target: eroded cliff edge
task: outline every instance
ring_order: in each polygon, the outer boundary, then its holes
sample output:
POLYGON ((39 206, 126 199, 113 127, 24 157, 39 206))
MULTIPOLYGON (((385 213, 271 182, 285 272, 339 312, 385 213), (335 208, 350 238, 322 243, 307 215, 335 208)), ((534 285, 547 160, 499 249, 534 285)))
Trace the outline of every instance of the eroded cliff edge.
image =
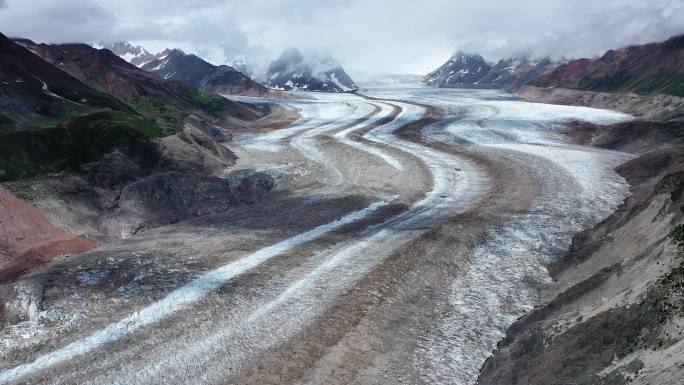
POLYGON ((626 94, 603 94, 570 90, 524 87, 519 94, 532 101, 611 108, 634 114, 638 120, 611 126, 599 127, 578 123, 568 125, 568 133, 580 143, 629 152, 638 156, 616 169, 630 184, 632 194, 616 212, 594 227, 574 236, 571 248, 565 256, 547 267, 554 281, 540 290, 540 301, 537 307, 510 327, 505 338, 482 368, 478 383, 506 385, 523 384, 680 384, 684 375, 684 258, 677 244, 677 226, 684 218, 684 175, 682 97, 642 97, 626 94))

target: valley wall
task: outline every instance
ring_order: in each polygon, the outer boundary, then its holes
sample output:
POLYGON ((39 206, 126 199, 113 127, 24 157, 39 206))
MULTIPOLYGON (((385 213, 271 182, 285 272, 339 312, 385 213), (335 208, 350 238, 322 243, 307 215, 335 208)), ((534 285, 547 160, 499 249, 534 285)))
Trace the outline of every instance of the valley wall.
POLYGON ((539 291, 539 303, 532 312, 520 319, 510 327, 505 338, 481 370, 478 383, 491 385, 540 384, 681 384, 684 373, 684 256, 680 247, 682 227, 677 227, 684 219, 684 152, 681 145, 684 124, 681 120, 683 99, 671 96, 640 96, 530 87, 523 87, 518 93, 529 101, 614 109, 637 115, 637 120, 610 126, 595 126, 579 123, 568 124, 568 133, 579 143, 634 153, 637 157, 615 169, 630 183, 632 194, 616 212, 594 227, 576 235, 567 254, 547 267, 554 281, 539 291))

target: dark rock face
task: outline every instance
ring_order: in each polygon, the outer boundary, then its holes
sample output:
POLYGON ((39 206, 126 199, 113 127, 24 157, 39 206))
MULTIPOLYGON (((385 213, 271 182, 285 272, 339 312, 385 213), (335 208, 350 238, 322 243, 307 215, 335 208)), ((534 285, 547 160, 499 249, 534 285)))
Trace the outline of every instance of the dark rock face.
POLYGON ((291 48, 284 51, 279 58, 271 63, 266 74, 266 83, 270 88, 281 90, 298 90, 324 92, 350 92, 358 88, 339 63, 329 56, 319 57, 305 57, 295 48, 291 48))
POLYGON ((104 156, 101 161, 93 165, 94 167, 90 168, 88 178, 97 186, 109 188, 130 182, 143 175, 142 168, 119 150, 104 156))
POLYGON ((33 48, 36 44, 28 40, 22 40, 17 44, 0 33, 0 115, 0 127, 21 128, 25 122, 39 118, 59 118, 69 114, 75 110, 85 110, 89 108, 110 108, 114 110, 128 110, 125 105, 111 96, 98 92, 72 76, 42 59, 29 50, 33 48))
POLYGON ((244 94, 259 95, 267 93, 267 89, 235 69, 226 65, 215 66, 194 55, 185 53, 177 49, 169 50, 167 49, 145 64, 141 68, 159 75, 166 79, 179 80, 206 91, 233 94, 244 94))
POLYGON ((235 164, 236 156, 229 150, 210 136, 205 127, 188 124, 180 133, 152 142, 148 141, 126 147, 105 155, 101 160, 86 165, 87 179, 96 189, 98 196, 93 198, 101 209, 99 221, 102 231, 124 237, 149 229, 190 218, 224 211, 239 204, 251 203, 274 189, 274 181, 269 175, 258 173, 252 173, 235 177, 222 177, 226 170, 235 164))
MULTIPOLYGON (((171 171, 185 172, 194 175, 211 176, 222 173, 226 169, 234 165, 237 158, 231 151, 204 131, 209 128, 188 124, 180 133, 154 141, 139 141, 117 149, 105 155, 98 161, 89 163, 83 166, 87 179, 97 187, 112 189, 117 188, 155 173, 171 171)), ((225 138, 224 134, 217 134, 220 138, 225 138)))
POLYGON ((229 173, 223 177, 226 180, 230 181, 233 190, 237 197, 243 202, 253 202, 255 199, 265 195, 275 189, 275 181, 272 176, 252 170, 240 170, 238 171, 229 173))
POLYGON ((122 234, 132 234, 151 228, 189 218, 221 212, 240 204, 249 204, 274 189, 274 181, 270 176, 260 173, 233 180, 191 174, 181 172, 172 171, 155 174, 126 186, 118 197, 115 210, 108 214, 108 221, 112 223, 127 223, 129 227, 123 229, 122 234))
POLYGON ((206 122, 195 117, 189 117, 187 120, 187 124, 191 125, 210 137, 214 140, 219 143, 223 143, 231 141, 233 137, 232 133, 226 129, 220 127, 206 122))
POLYGON ((237 199, 231 191, 229 183, 219 178, 203 177, 177 172, 167 172, 154 175, 126 186, 122 191, 118 201, 119 206, 129 207, 134 206, 140 210, 155 211, 161 210, 174 214, 179 217, 203 215, 213 212, 223 211, 237 203, 237 199))
POLYGON ((137 179, 148 175, 158 163, 161 157, 159 147, 156 143, 148 141, 140 141, 120 148, 103 156, 101 160, 84 165, 83 169, 86 173, 86 179, 95 186, 108 189, 120 187, 137 179))

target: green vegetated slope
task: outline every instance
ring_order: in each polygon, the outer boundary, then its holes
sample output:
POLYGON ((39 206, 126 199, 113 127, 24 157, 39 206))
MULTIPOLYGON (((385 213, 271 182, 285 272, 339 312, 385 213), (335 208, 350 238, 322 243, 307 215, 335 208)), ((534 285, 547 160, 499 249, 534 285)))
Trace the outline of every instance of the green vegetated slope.
POLYGON ((168 81, 131 65, 107 50, 98 50, 82 44, 48 45, 21 40, 21 45, 0 34, 0 127, 0 182, 34 177, 56 172, 80 170, 83 164, 94 161, 115 148, 139 141, 171 135, 183 127, 185 118, 192 114, 211 122, 222 122, 230 118, 247 120, 254 119, 261 113, 245 104, 232 102, 220 96, 203 92, 178 81, 168 81))
POLYGON ((141 69, 127 62, 107 49, 97 49, 84 44, 71 44, 51 45, 34 43, 29 47, 44 59, 82 81, 93 88, 107 93, 128 104, 145 117, 153 120, 162 127, 166 134, 176 132, 183 124, 184 118, 191 113, 210 121, 219 121, 228 116, 249 120, 255 118, 257 113, 248 105, 231 101, 218 95, 201 91, 192 86, 177 80, 169 80, 141 69))
POLYGON ((544 87, 556 87, 605 92, 634 92, 640 94, 650 94, 659 93, 684 97, 684 34, 669 39, 664 42, 633 46, 609 51, 599 58, 573 60, 534 80, 529 84, 544 87))
POLYGON ((0 181, 5 181, 36 176, 42 174, 76 168, 86 162, 94 160, 101 154, 110 150, 116 146, 133 139, 162 136, 162 129, 153 122, 146 119, 129 106, 112 96, 94 89, 54 66, 0 34, 0 181))
POLYGON ((1 134, 0 147, 0 181, 23 179, 67 170, 78 171, 83 164, 97 160, 103 155, 118 147, 142 140, 163 136, 163 130, 153 122, 133 113, 110 110, 106 109, 68 118, 54 125, 36 129, 30 129, 5 133, 1 134))

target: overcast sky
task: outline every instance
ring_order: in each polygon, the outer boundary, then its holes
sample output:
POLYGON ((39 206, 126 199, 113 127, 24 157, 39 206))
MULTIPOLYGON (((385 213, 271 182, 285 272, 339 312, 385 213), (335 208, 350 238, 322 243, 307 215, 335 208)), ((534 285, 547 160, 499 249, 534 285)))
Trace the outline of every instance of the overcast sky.
POLYGON ((353 77, 376 73, 426 73, 439 65, 458 49, 480 53, 490 60, 520 54, 577 57, 601 54, 604 50, 630 44, 657 41, 684 32, 684 0, 467 0, 162 0, 0 0, 0 31, 8 35, 28 37, 40 42, 107 41, 127 40, 141 44, 153 52, 168 47, 177 47, 204 57, 217 64, 228 63, 241 54, 254 63, 270 61, 284 49, 293 46, 330 53, 341 62, 353 77))

